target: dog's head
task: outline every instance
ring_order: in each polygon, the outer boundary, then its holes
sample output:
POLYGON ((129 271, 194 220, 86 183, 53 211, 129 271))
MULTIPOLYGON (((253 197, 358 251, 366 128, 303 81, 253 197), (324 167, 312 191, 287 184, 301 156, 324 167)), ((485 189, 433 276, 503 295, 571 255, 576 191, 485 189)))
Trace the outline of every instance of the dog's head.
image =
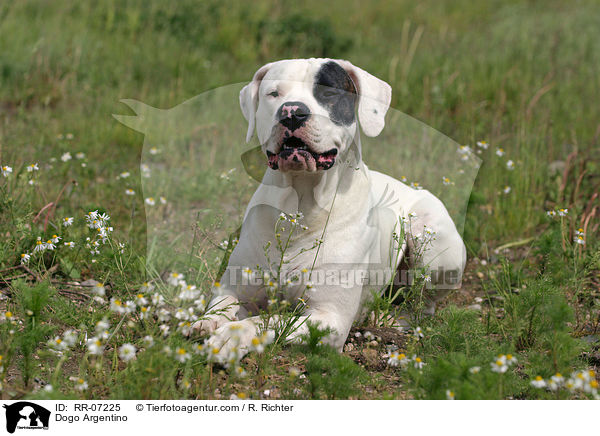
POLYGON ((384 118, 391 100, 391 86, 347 61, 326 59, 299 59, 274 62, 261 67, 255 74, 252 81, 240 91, 240 103, 243 114, 248 121, 247 142, 251 139, 256 128, 258 138, 270 166, 273 170, 314 172, 331 169, 335 164, 337 157, 345 153, 357 133, 357 118, 366 136, 377 136, 384 127, 384 118))

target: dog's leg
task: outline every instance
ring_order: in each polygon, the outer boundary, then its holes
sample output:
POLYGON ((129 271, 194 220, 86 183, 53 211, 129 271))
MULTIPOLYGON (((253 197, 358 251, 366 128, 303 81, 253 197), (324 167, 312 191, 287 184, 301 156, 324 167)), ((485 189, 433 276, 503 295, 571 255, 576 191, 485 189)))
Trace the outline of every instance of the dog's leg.
POLYGON ((192 331, 201 334, 211 334, 220 327, 225 324, 238 319, 237 317, 240 307, 238 299, 230 295, 223 295, 214 297, 208 307, 208 310, 211 314, 196 322, 192 326, 192 331))
POLYGON ((442 202, 428 192, 423 192, 422 197, 412 206, 411 211, 417 215, 409 221, 409 234, 407 238, 410 256, 409 265, 419 267, 424 267, 430 275, 432 289, 425 297, 425 314, 434 315, 437 302, 444 298, 451 290, 460 288, 462 275, 466 262, 466 250, 463 242, 451 218, 442 202))
MULTIPOLYGON (((208 351, 218 362, 227 363, 233 356, 240 358, 247 354, 251 350, 252 342, 261 332, 264 319, 258 316, 254 316, 239 321, 229 322, 216 329, 211 337, 207 341, 208 351)), ((304 335, 308 334, 308 322, 317 323, 321 328, 329 328, 332 332, 323 339, 324 343, 332 346, 341 352, 351 326, 352 322, 344 319, 334 312, 316 311, 316 310, 307 315, 300 317, 292 328, 292 332, 286 339, 291 342, 299 343, 304 335)), ((269 325, 273 326, 284 321, 278 316, 274 316, 269 321, 269 325)), ((272 326, 266 332, 270 335, 276 334, 272 326)))

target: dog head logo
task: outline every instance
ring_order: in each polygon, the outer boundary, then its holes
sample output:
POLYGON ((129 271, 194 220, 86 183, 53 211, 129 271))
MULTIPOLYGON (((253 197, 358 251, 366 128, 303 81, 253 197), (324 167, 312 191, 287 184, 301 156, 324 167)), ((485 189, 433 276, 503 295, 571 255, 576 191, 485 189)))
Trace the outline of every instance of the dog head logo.
POLYGON ((8 405, 4 405, 6 418, 6 428, 9 433, 14 433, 17 428, 30 429, 48 429, 51 412, 43 407, 31 402, 22 401, 8 405))

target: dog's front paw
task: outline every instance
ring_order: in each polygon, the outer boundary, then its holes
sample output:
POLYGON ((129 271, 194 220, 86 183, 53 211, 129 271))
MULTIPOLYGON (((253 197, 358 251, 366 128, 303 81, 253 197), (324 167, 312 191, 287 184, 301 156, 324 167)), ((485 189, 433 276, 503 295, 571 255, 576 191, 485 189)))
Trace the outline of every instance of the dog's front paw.
POLYGON ((227 367, 234 365, 249 352, 254 339, 258 334, 256 325, 252 321, 244 320, 236 322, 230 322, 216 329, 211 337, 206 342, 206 349, 209 359, 225 365, 227 367))
POLYGON ((231 319, 223 315, 211 315, 203 319, 196 321, 193 325, 190 333, 207 334, 211 334, 224 325, 231 322, 231 319))

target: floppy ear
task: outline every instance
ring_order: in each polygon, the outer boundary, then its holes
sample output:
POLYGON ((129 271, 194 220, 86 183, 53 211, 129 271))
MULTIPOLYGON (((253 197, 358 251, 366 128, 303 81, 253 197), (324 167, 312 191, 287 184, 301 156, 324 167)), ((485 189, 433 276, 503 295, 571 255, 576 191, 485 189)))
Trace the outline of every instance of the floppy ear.
POLYGON ((359 122, 363 131, 367 136, 372 137, 379 135, 385 124, 385 115, 390 105, 392 89, 390 85, 345 60, 336 60, 337 63, 345 69, 355 84, 359 98, 358 109, 358 116, 359 122))
POLYGON ((256 112, 258 105, 258 91, 262 80, 272 65, 272 63, 268 63, 259 69, 254 75, 252 81, 241 90, 239 96, 241 111, 248 122, 248 126, 246 138, 246 142, 249 142, 254 133, 255 127, 256 112))

